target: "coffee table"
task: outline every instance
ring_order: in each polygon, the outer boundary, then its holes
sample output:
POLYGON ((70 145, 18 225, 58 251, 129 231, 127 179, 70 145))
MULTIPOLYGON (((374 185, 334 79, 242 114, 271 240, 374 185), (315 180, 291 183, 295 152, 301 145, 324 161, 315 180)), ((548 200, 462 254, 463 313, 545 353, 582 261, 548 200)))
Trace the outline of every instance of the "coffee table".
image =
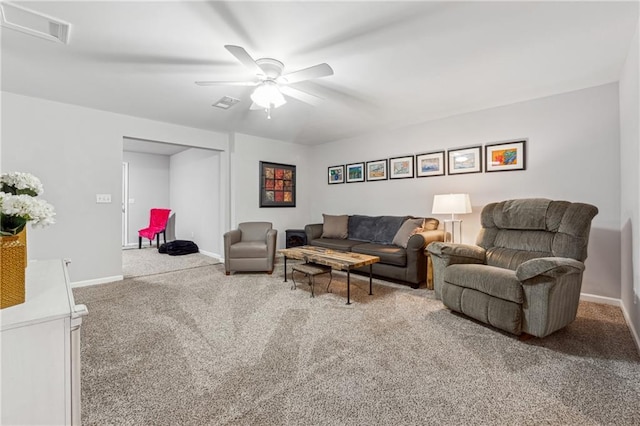
POLYGON ((351 269, 369 265, 369 295, 372 295, 372 265, 380 261, 380 257, 356 253, 345 252, 318 247, 312 246, 302 246, 292 248, 282 249, 277 251, 284 256, 284 281, 287 282, 287 259, 293 259, 302 260, 328 266, 337 270, 345 270, 347 273, 347 305, 351 305, 350 298, 350 273, 351 269))

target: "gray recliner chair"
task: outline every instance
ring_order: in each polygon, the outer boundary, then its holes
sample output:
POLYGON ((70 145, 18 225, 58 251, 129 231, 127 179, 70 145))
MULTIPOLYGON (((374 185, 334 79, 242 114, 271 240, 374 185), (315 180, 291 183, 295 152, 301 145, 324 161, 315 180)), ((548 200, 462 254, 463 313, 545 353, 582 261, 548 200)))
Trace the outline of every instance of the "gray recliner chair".
POLYGON ((228 275, 233 271, 265 271, 270 274, 273 272, 275 257, 277 234, 277 230, 272 229, 272 223, 268 222, 245 222, 239 224, 237 229, 229 231, 224 234, 225 266, 226 275, 228 275))
POLYGON ((588 204, 542 199, 519 199, 487 204, 481 212, 481 231, 477 238, 477 246, 434 242, 427 247, 433 263, 434 289, 437 297, 450 309, 513 334, 525 333, 539 337, 544 337, 572 322, 576 317, 592 218, 599 212, 596 207, 588 204))

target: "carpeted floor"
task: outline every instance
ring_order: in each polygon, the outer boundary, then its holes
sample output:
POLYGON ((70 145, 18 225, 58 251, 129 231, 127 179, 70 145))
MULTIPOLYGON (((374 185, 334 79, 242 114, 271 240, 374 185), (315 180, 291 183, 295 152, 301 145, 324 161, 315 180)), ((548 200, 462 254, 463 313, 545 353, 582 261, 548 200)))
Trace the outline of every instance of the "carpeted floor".
POLYGON ((220 263, 217 259, 199 253, 195 253, 187 255, 175 256, 159 253, 155 245, 151 247, 143 245, 143 249, 126 249, 122 251, 123 267, 123 274, 125 278, 144 276, 181 270, 220 263))
POLYGON ((354 278, 353 305, 345 306, 346 282, 344 274, 336 274, 329 293, 319 284, 312 300, 307 284, 294 291, 283 281, 281 264, 273 275, 244 273, 225 277, 222 264, 74 289, 76 303, 85 303, 90 311, 82 326, 82 424, 87 425, 375 425, 468 425, 487 424, 640 425, 640 359, 619 308, 582 302, 576 322, 547 338, 522 341, 447 311, 429 290, 392 285, 374 285, 374 296, 367 296, 368 281, 363 277, 354 278))

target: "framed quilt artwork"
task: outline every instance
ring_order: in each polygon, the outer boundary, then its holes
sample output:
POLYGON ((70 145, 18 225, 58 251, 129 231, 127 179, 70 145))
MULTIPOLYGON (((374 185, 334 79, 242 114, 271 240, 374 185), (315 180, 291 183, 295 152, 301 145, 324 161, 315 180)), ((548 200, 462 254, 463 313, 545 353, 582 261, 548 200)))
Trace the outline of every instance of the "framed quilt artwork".
POLYGON ((452 150, 448 150, 448 174, 451 175, 456 174, 477 173, 482 172, 482 155, 481 146, 472 147, 452 150))
POLYGON ((370 161, 366 163, 366 168, 367 172, 366 176, 366 180, 368 181, 387 180, 387 163, 386 158, 382 160, 370 161))
POLYGON ((416 176, 420 177, 441 176, 445 174, 445 152, 443 151, 420 154, 416 155, 416 176))
POLYGON ((390 179, 413 178, 414 176, 414 156, 412 155, 410 156, 398 157, 389 159, 390 179))
POLYGON ((328 167, 328 184, 336 184, 343 183, 345 182, 344 175, 344 165, 339 165, 341 166, 334 166, 328 167))
POLYGON ((276 163, 264 162, 260 161, 260 207, 296 207, 296 166, 276 163))
POLYGON ((485 145, 485 171, 488 172, 502 171, 525 170, 526 166, 525 148, 526 140, 521 140, 519 141, 491 144, 485 145))
POLYGON ((364 169, 364 163, 360 162, 361 163, 346 164, 346 183, 362 182, 365 180, 364 169))

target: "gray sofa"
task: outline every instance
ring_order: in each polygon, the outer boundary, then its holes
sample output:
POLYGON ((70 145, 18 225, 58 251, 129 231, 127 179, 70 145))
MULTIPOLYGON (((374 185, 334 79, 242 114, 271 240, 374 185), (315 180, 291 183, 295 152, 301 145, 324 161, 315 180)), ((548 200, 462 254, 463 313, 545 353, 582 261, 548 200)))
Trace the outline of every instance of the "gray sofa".
MULTIPOLYGON (((416 289, 427 280, 427 260, 424 248, 431 242, 444 240, 444 231, 438 230, 439 220, 431 218, 413 218, 409 216, 372 216, 352 215, 334 216, 324 215, 324 223, 311 224, 304 226, 308 245, 343 251, 379 256, 381 261, 372 265, 372 272, 376 276, 407 284, 416 289), (335 227, 329 220, 337 218, 342 222, 342 226, 335 227), (416 224, 424 224, 422 229, 416 224)), ((369 266, 353 270, 357 272, 369 273, 369 266)))
POLYGON ((513 334, 525 333, 539 337, 544 337, 572 322, 576 317, 592 218, 599 212, 596 207, 588 204, 542 199, 520 199, 487 204, 481 212, 481 230, 477 240, 477 246, 436 242, 429 245, 428 250, 432 258, 435 295, 450 309, 513 334))

